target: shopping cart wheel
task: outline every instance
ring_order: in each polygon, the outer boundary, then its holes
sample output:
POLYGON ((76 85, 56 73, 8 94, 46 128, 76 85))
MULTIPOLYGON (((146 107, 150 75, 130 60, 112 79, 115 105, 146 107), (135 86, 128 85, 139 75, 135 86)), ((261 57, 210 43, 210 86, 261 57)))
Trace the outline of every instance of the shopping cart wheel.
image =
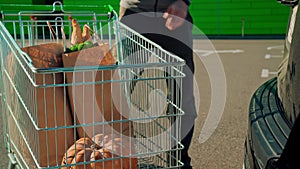
POLYGON ((17 169, 20 167, 17 167, 17 162, 15 157, 13 153, 9 153, 8 156, 9 160, 8 169, 17 169))

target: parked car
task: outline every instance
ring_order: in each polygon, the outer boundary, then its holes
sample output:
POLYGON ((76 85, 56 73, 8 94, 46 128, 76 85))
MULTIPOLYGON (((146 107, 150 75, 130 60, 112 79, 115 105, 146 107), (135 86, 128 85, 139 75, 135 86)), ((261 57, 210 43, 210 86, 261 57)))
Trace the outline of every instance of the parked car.
POLYGON ((248 132, 245 143, 245 148, 244 169, 300 169, 300 158, 298 154, 300 153, 300 134, 296 134, 300 132, 300 115, 298 119, 300 112, 300 67, 296 64, 300 62, 300 10, 298 10, 298 0, 281 0, 279 2, 288 6, 291 8, 291 12, 284 47, 284 58, 279 68, 277 77, 270 79, 260 86, 258 88, 253 95, 250 102, 249 111, 249 123, 248 132))

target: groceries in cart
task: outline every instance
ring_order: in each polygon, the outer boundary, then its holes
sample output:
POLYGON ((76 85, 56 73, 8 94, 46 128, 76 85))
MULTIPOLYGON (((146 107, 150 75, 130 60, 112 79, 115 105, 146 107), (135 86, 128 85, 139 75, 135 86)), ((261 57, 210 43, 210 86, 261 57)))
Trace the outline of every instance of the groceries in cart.
MULTIPOLYGON (((86 83, 95 81, 98 82, 108 81, 109 82, 92 85, 76 85, 68 86, 69 97, 72 111, 76 113, 78 123, 88 124, 92 124, 94 125, 87 127, 78 127, 77 132, 80 139, 72 146, 68 150, 65 155, 66 160, 62 160, 62 164, 76 164, 87 161, 91 161, 93 162, 82 166, 100 169, 105 168, 127 169, 131 168, 133 169, 137 167, 137 159, 129 156, 135 153, 133 141, 133 127, 131 122, 125 121, 128 116, 129 110, 125 98, 118 98, 123 100, 123 104, 119 105, 115 105, 117 100, 113 100, 112 91, 120 94, 124 92, 121 89, 120 84, 111 82, 114 80, 118 80, 120 79, 114 69, 109 70, 97 70, 84 73, 86 74, 72 72, 70 73, 66 73, 66 79, 67 83, 75 83, 85 81, 86 83), (83 140, 88 141, 87 143, 83 143, 81 151, 78 151, 77 143, 83 140), (95 122, 108 122, 113 124, 94 124, 95 122), (86 136, 93 136, 91 140, 85 140, 86 136), (128 114, 124 117, 124 112, 128 114), (98 161, 102 159, 102 163, 98 161), (100 133, 95 136, 95 133, 100 133), (88 112, 94 112, 89 114, 88 112), (126 154, 125 152, 131 152, 126 154)), ((111 65, 116 64, 116 56, 113 55, 109 46, 107 43, 99 43, 99 42, 88 48, 84 47, 74 51, 63 54, 63 62, 65 67, 88 66, 111 65)), ((71 42, 75 43, 71 47, 84 44, 84 45, 92 43, 87 39, 81 37, 81 32, 76 20, 72 19, 73 30, 71 42)), ((83 29, 87 28, 90 29, 86 24, 83 29)))
MULTIPOLYGON (((127 169, 136 168, 137 164, 137 158, 118 158, 120 154, 123 156, 127 156, 131 154, 134 150, 132 149, 133 147, 132 143, 122 140, 120 135, 119 137, 109 135, 98 134, 92 138, 82 138, 76 141, 68 150, 65 154, 62 161, 62 166, 69 164, 74 164, 86 161, 91 161, 90 165, 85 165, 86 169, 108 169, 112 168, 121 169, 127 169), (100 160, 104 160, 107 159, 115 159, 113 160, 105 161, 101 163, 97 163, 94 161, 100 160)), ((83 167, 83 165, 77 165, 76 168, 83 167)))
POLYGON ((71 45, 69 49, 68 47, 66 50, 67 53, 77 51, 83 50, 81 49, 85 48, 89 48, 94 46, 94 44, 89 40, 91 40, 91 36, 90 31, 91 33, 91 28, 86 24, 84 25, 83 30, 82 32, 80 26, 78 23, 76 19, 72 19, 72 24, 73 30, 71 40, 72 47, 71 45))
MULTIPOLYGON (((44 130, 36 132, 39 142, 37 145, 35 137, 30 137, 30 131, 25 131, 25 136, 29 145, 36 144, 39 153, 33 153, 38 155, 37 160, 41 166, 55 166, 61 163, 62 168, 71 169, 80 167, 101 169, 103 168, 128 169, 137 167, 137 158, 129 156, 135 153, 134 152, 133 135, 133 130, 131 122, 122 122, 127 119, 120 114, 119 110, 129 111, 126 104, 121 105, 121 108, 116 106, 112 99, 112 87, 121 94, 119 84, 112 83, 114 73, 115 69, 103 70, 95 69, 82 72, 75 71, 60 73, 62 72, 35 74, 34 79, 38 87, 32 86, 37 98, 36 103, 29 107, 37 107, 36 114, 38 126, 44 130), (102 82, 94 85, 86 85, 94 82, 102 82), (65 87, 58 87, 64 84, 73 84, 65 87), (114 124, 104 124, 106 122, 114 124), (113 121, 122 121, 118 123, 113 121), (110 82, 101 83, 104 81, 110 82)), ((55 43, 45 43, 21 48, 30 58, 34 67, 38 69, 57 68, 67 68, 74 69, 81 66, 103 66, 116 64, 116 56, 113 56, 111 49, 108 43, 92 43, 89 31, 87 36, 85 31, 81 32, 80 27, 75 19, 72 20, 73 31, 71 39, 72 45, 64 50, 63 44, 55 43), (79 47, 75 50, 71 50, 74 46, 79 47)), ((13 66, 18 62, 12 55, 6 59, 9 66, 9 74, 17 81, 19 71, 13 66)), ((26 148, 21 150, 28 166, 34 166, 34 160, 31 160, 26 148)), ((48 21, 47 24, 54 38, 57 34, 48 21)), ((84 28, 90 29, 86 24, 84 28)))
POLYGON ((72 24, 73 30, 71 40, 71 44, 73 44, 73 45, 82 43, 90 39, 91 38, 90 33, 91 28, 86 24, 84 25, 83 30, 82 32, 79 24, 76 19, 72 19, 72 24))
POLYGON ((84 168, 89 169, 180 168, 183 164, 180 160, 179 155, 182 148, 179 129, 181 116, 183 112, 180 107, 181 100, 179 88, 175 87, 182 84, 184 60, 164 50, 159 46, 136 32, 119 21, 116 13, 112 11, 105 13, 97 13, 86 6, 80 6, 80 10, 65 11, 61 2, 55 2, 51 11, 22 11, 10 14, 4 12, 0 25, 0 72, 5 143, 10 159, 9 168, 32 169, 40 168, 47 169, 61 168, 66 169, 84 168), (176 93, 177 98, 168 95, 172 93, 176 93), (58 4, 60 11, 56 11, 58 4))

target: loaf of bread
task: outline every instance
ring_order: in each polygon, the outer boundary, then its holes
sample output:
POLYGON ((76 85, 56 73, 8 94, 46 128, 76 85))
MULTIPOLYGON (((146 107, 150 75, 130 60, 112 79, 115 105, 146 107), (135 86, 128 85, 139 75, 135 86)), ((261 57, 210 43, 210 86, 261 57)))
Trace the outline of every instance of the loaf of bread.
POLYGON ((72 19, 72 29, 73 27, 71 38, 71 44, 75 45, 76 44, 82 43, 90 39, 91 37, 90 27, 86 24, 84 25, 83 30, 84 31, 82 31, 78 22, 76 19, 72 19))

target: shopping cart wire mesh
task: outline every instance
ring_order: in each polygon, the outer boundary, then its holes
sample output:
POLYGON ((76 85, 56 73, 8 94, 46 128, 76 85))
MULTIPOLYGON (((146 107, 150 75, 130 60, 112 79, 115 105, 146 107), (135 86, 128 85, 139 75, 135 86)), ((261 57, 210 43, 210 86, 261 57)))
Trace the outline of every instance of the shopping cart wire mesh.
MULTIPOLYGON (((2 13, 2 21, 0 21, 0 53, 2 108, 5 143, 11 160, 9 166, 23 168, 69 168, 73 166, 80 166, 84 168, 140 168, 179 168, 183 165, 180 159, 180 151, 183 147, 180 142, 181 135, 180 131, 181 117, 184 113, 181 108, 181 87, 182 79, 185 75, 182 71, 184 64, 183 60, 167 51, 120 22, 115 11, 98 12, 99 7, 95 7, 95 12, 91 7, 81 6, 82 11, 77 11, 66 10, 67 6, 63 6, 60 2, 55 2, 52 9, 45 11, 21 11, 17 13, 2 13), (60 48, 64 51, 71 46, 72 21, 75 17, 81 27, 86 24, 93 30, 91 40, 95 44, 108 46, 108 52, 117 58, 117 63, 109 65, 99 65, 80 57, 73 63, 63 63, 60 59, 62 55, 55 55, 54 59, 49 59, 52 53, 60 48), (75 152, 74 159, 80 156, 78 150, 82 145, 84 159, 80 161, 65 162, 64 157, 70 158, 72 145, 75 152), (90 154, 95 155, 96 151, 104 157, 100 159, 92 158, 90 154), (46 67, 37 67, 36 63, 43 65, 50 63, 57 63, 46 67), (47 55, 35 52, 45 48, 47 55), (50 50, 46 50, 46 46, 58 46, 50 50)), ((89 54, 87 49, 77 54, 85 56, 89 54)), ((70 59, 62 53, 64 61, 70 59)))

